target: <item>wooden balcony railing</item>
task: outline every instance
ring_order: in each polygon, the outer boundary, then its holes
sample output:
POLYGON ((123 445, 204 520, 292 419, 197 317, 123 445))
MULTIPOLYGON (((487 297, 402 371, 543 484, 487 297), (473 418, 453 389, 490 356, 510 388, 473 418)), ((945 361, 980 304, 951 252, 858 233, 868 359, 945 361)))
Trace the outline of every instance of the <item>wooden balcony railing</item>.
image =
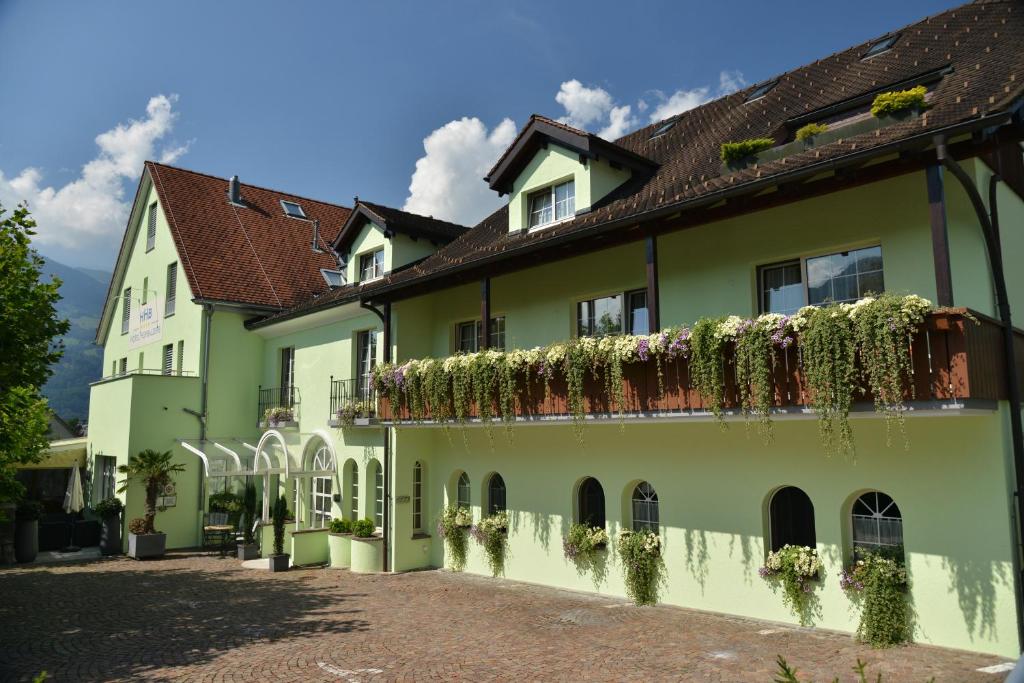
MULTIPOLYGON (((913 407, 927 408, 961 404, 988 405, 1007 396, 1007 385, 1000 324, 997 320, 962 309, 945 309, 930 314, 910 341, 912 373, 905 391, 905 399, 913 407)), ((628 364, 624 366, 624 414, 705 414, 709 409, 693 386, 685 358, 664 363, 661 391, 655 362, 628 364)), ((543 379, 532 377, 528 385, 520 378, 516 401, 516 417, 528 419, 569 417, 567 386, 559 372, 549 383, 550 391, 546 393, 543 379)), ((809 404, 809 393, 802 376, 798 344, 777 352, 774 407, 778 409, 802 409, 809 404)), ((595 416, 617 414, 619 410, 611 405, 602 381, 595 381, 588 372, 584 384, 584 413, 595 416)), ((411 421, 408 405, 392 406, 387 395, 378 396, 378 417, 383 423, 411 421)), ((727 351, 725 359, 725 411, 739 411, 731 353, 727 351)), ((1017 368, 1024 375, 1024 331, 1015 332, 1017 368)), ((500 421, 496 391, 491 413, 500 421)), ((870 396, 858 397, 857 402, 871 404, 870 396)), ((474 419, 478 414, 475 402, 469 416, 474 419)))

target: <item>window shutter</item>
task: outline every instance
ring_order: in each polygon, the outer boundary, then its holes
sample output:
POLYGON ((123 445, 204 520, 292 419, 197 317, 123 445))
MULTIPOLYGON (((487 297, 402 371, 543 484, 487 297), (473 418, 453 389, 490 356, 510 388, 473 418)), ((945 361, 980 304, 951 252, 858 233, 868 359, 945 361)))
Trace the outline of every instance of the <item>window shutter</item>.
POLYGON ((166 375, 172 374, 173 366, 173 344, 168 344, 163 347, 163 354, 162 373, 166 375))
POLYGON ((168 265, 167 269, 165 307, 165 316, 172 315, 175 313, 176 303, 176 284, 177 262, 168 265))
POLYGON ((125 289, 123 293, 122 310, 122 334, 127 334, 129 330, 131 313, 131 287, 125 289))
POLYGON ((157 205, 155 202, 149 206, 147 232, 147 251, 153 249, 155 245, 156 227, 156 213, 157 205))

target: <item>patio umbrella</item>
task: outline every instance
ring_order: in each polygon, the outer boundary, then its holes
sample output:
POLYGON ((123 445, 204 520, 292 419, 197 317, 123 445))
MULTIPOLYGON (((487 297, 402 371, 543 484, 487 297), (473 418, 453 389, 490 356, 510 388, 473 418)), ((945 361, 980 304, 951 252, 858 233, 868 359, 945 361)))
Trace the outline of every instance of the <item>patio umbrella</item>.
MULTIPOLYGON (((68 485, 65 495, 63 506, 64 511, 70 515, 76 515, 84 506, 84 499, 80 471, 78 467, 72 467, 68 485)), ((74 519, 72 519, 70 524, 69 543, 67 547, 62 550, 65 552, 76 552, 81 549, 73 544, 74 519)))

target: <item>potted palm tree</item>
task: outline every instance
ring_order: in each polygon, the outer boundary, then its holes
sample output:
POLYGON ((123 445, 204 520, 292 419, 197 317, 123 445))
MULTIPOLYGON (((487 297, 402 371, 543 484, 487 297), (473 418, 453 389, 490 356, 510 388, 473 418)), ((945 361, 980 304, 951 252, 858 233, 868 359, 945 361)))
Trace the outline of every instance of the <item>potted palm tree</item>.
POLYGON ((285 522, 287 515, 287 502, 284 496, 280 496, 275 502, 272 510, 273 532, 274 537, 273 552, 269 559, 269 568, 272 572, 287 571, 289 567, 290 556, 284 552, 284 542, 285 522))
POLYGON ((253 529, 256 511, 257 501, 256 488, 254 484, 248 483, 245 488, 242 501, 243 519, 243 531, 244 537, 243 542, 238 544, 238 558, 243 561, 255 559, 259 556, 259 547, 255 542, 253 529))
POLYGON ((161 452, 147 449, 129 458, 129 463, 118 467, 118 471, 126 476, 117 492, 122 493, 127 490, 131 481, 136 479, 142 482, 145 487, 145 510, 144 517, 132 521, 129 527, 128 555, 135 559, 160 557, 165 553, 166 535, 155 530, 154 522, 157 511, 157 498, 160 492, 167 484, 172 483, 172 475, 185 471, 185 466, 180 463, 171 463, 172 455, 170 451, 161 452))
POLYGON ((120 554, 122 550, 121 537, 121 513, 123 509, 123 505, 120 499, 112 496, 96 504, 95 511, 102 519, 100 546, 101 554, 106 555, 120 554))

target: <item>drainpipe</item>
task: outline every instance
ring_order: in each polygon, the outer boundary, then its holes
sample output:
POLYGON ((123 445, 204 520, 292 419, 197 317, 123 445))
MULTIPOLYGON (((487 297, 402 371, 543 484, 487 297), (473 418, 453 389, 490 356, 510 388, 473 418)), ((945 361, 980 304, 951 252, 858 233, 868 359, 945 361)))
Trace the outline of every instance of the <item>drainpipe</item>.
MULTIPOLYGON (((383 464, 384 494, 383 517, 382 523, 384 571, 391 571, 392 564, 390 557, 391 534, 390 529, 392 496, 391 495, 391 433, 389 427, 384 427, 383 464)), ((360 302, 361 307, 374 313, 381 320, 383 328, 383 362, 388 364, 391 360, 391 306, 390 302, 384 304, 382 311, 365 302, 360 302)))
MULTIPOLYGON (((199 422, 200 422, 199 434, 200 444, 206 441, 207 433, 208 383, 210 363, 210 348, 212 332, 212 318, 214 311, 212 304, 203 304, 202 331, 202 366, 201 389, 199 422)), ((206 491, 206 481, 203 469, 201 466, 198 473, 198 506, 200 526, 205 505, 206 491)))
POLYGON ((998 315, 1003 327, 1003 344, 1006 367, 1012 446, 1015 469, 1015 489, 1017 537, 1014 558, 1017 569, 1016 591, 1018 632, 1019 644, 1024 650, 1024 572, 1021 561, 1022 551, 1021 523, 1024 519, 1024 428, 1021 415, 1021 391, 1018 381, 1011 314, 1004 273, 997 209, 997 186, 1000 179, 996 172, 991 176, 989 184, 989 213, 973 180, 947 152, 945 136, 936 136, 935 141, 937 158, 958 180, 968 195, 981 227, 986 246, 995 292, 998 315))

